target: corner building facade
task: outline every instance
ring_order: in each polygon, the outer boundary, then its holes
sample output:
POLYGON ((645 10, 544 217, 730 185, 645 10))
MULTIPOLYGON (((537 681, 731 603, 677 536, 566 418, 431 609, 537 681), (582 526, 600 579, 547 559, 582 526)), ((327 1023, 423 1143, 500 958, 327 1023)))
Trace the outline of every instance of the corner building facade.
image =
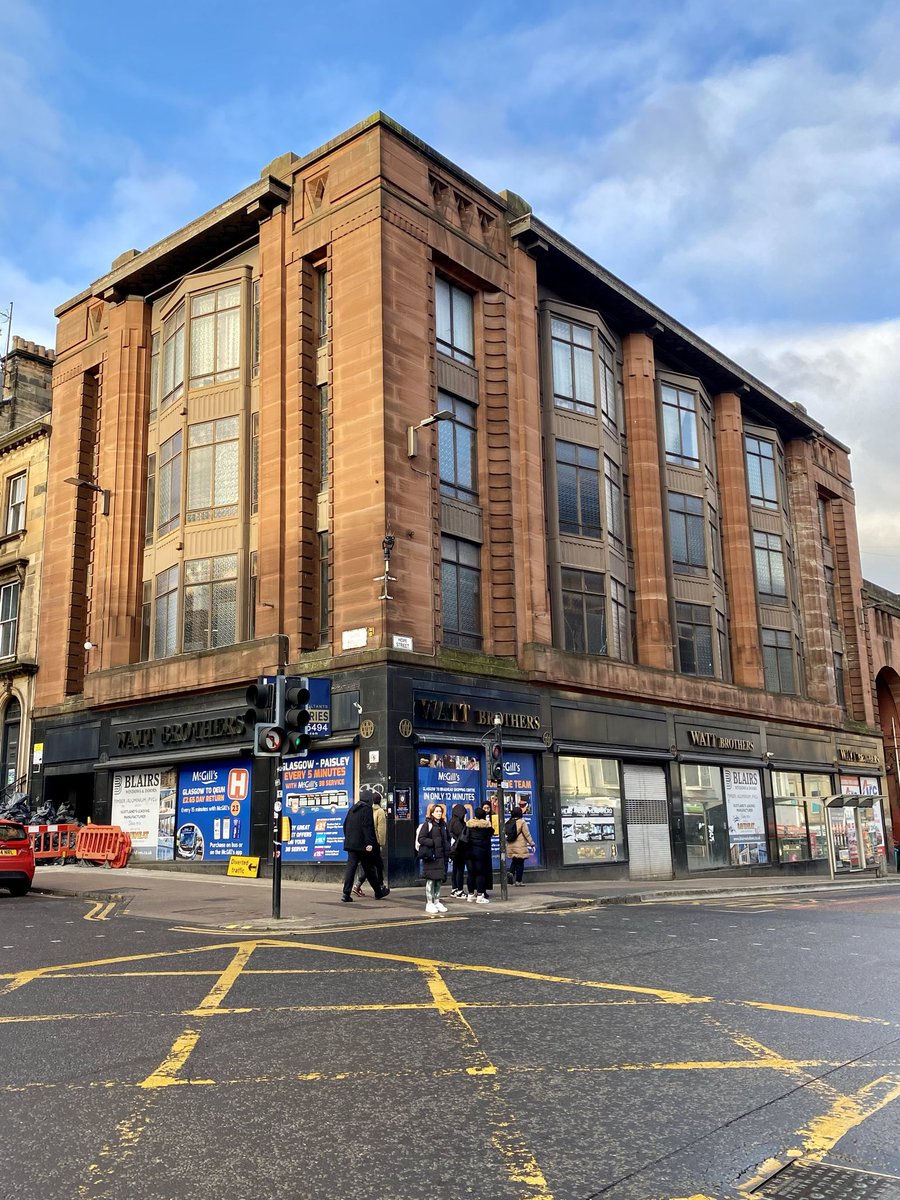
POLYGON ((146 251, 123 254, 108 274, 60 308, 35 737, 45 748, 35 789, 74 799, 84 816, 145 821, 144 856, 205 863, 238 851, 269 856, 274 760, 254 757, 241 717, 247 683, 280 670, 331 682, 330 711, 310 756, 286 761, 282 787, 292 829, 285 865, 303 875, 340 870, 340 821, 362 783, 381 791, 389 813, 390 882, 414 880, 413 832, 428 803, 525 802, 537 848, 530 871, 662 878, 711 870, 821 872, 872 869, 890 834, 864 631, 857 620, 861 583, 848 452, 801 408, 776 394, 546 227, 517 195, 492 192, 380 113, 310 154, 276 159, 253 186, 146 251), (502 798, 488 779, 485 743, 498 718, 504 735, 502 798), (62 486, 69 476, 96 480, 99 492, 62 486))

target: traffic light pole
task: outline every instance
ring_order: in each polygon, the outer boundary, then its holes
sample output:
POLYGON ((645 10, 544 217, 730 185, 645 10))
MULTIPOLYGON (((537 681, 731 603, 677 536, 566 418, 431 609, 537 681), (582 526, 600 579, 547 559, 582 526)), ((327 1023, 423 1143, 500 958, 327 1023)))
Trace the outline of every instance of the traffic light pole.
MULTIPOLYGON (((280 919, 281 915, 282 845, 282 825, 283 805, 281 760, 280 755, 276 762, 273 810, 272 843, 272 919, 280 919)), ((275 680, 275 699, 274 722, 277 727, 283 727, 284 715, 285 680, 280 668, 275 680)))

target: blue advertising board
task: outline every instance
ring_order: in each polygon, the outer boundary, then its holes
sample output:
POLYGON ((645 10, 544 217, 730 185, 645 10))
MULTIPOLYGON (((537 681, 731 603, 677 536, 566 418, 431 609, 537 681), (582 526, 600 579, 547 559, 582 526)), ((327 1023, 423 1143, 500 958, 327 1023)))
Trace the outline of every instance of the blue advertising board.
MULTIPOLYGON (((424 820, 429 804, 444 803, 448 821, 454 804, 462 804, 470 818, 478 806, 486 802, 491 809, 494 829, 493 848, 494 866, 499 867, 499 829, 496 808, 496 786, 487 777, 482 755, 449 747, 431 746, 421 748, 417 754, 417 774, 418 822, 424 820)), ((503 785, 504 821, 516 802, 524 808, 528 828, 537 849, 526 860, 527 866, 539 866, 541 861, 540 824, 537 814, 536 756, 532 753, 507 753, 503 755, 504 773, 503 785)))
POLYGON ((308 681, 310 696, 309 703, 310 721, 306 731, 312 738, 325 738, 331 736, 331 678, 324 678, 310 677, 308 681))
POLYGON ((306 756, 285 759, 281 768, 283 806, 291 826, 290 839, 283 842, 282 856, 285 861, 346 861, 346 854, 343 848, 343 823, 349 809, 355 801, 353 761, 353 751, 311 752, 306 756))
POLYGON ((175 861, 202 861, 227 859, 232 855, 246 855, 249 851, 251 775, 251 765, 249 761, 236 760, 221 763, 184 767, 179 770, 175 843, 175 861))

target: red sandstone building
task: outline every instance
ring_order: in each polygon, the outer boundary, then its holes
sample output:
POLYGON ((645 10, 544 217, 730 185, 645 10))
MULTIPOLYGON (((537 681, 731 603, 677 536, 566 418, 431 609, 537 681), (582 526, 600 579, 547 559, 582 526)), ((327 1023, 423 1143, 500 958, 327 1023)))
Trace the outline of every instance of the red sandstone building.
POLYGON ((256 757, 240 716, 248 683, 281 670, 331 683, 327 731, 307 759, 287 761, 283 789, 294 832, 284 858, 310 872, 340 861, 340 820, 362 783, 380 790, 389 809, 392 880, 413 877, 412 832, 429 800, 472 804, 490 794, 484 736, 502 719, 505 797, 525 800, 538 849, 532 870, 651 878, 714 870, 844 871, 871 867, 886 843, 883 759, 868 665, 848 453, 801 407, 785 400, 547 228, 515 194, 494 193, 379 113, 305 157, 283 156, 246 190, 144 252, 121 255, 108 274, 60 307, 35 737, 44 747, 34 792, 75 801, 84 817, 144 820, 143 854, 205 861, 240 851, 268 856, 274 760, 256 757))

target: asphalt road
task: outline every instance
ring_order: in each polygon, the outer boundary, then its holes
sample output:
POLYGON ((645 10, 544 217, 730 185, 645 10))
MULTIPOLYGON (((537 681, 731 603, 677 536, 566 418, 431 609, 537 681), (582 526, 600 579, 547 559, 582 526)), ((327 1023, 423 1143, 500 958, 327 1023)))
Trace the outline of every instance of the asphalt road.
POLYGON ((502 915, 457 903, 438 920, 386 910, 385 922, 284 935, 180 929, 93 901, 0 895, 0 1198, 22 1200, 459 1200, 465 1196, 499 1200, 729 1200, 737 1195, 796 1196, 799 1170, 827 1171, 849 1181, 845 1196, 900 1196, 900 948, 900 896, 851 893, 666 903, 502 915))

